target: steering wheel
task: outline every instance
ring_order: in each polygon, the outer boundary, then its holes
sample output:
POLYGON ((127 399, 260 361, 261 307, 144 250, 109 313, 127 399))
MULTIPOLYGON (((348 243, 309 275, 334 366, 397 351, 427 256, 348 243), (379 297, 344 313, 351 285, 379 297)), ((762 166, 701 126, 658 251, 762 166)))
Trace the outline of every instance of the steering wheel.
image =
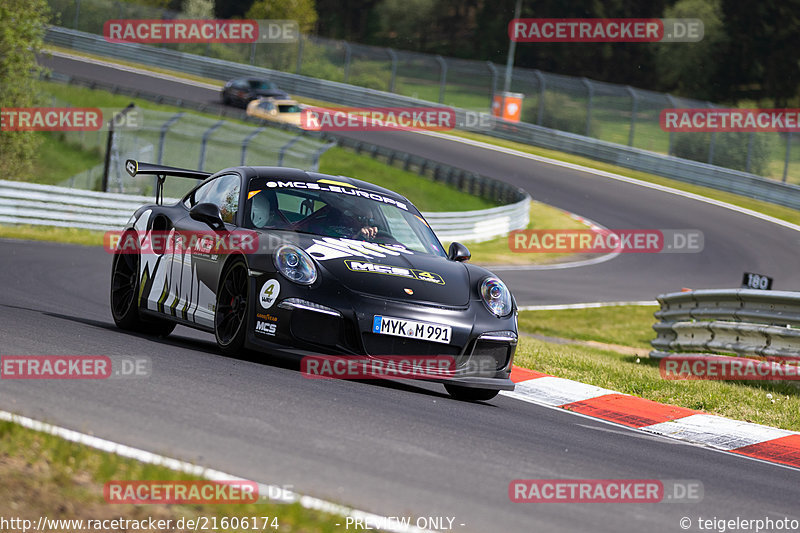
POLYGON ((314 222, 326 216, 328 211, 330 210, 330 205, 326 205, 321 208, 315 212, 304 218, 294 223, 290 223, 293 230, 298 230, 302 228, 306 228, 314 222))

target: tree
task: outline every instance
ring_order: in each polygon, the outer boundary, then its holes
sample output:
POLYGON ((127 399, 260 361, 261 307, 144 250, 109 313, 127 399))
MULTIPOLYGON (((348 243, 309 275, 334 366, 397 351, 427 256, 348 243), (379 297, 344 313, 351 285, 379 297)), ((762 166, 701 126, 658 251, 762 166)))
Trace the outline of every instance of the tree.
POLYGON ((253 4, 253 0, 217 0, 215 3, 215 7, 214 11, 217 18, 227 19, 232 18, 244 18, 247 12, 253 4))
POLYGON ((184 0, 183 2, 182 9, 184 16, 189 19, 211 19, 214 15, 214 0, 184 0))
MULTIPOLYGON (((38 78, 43 69, 37 65, 36 56, 42 46, 46 23, 49 16, 49 9, 44 0, 3 0, 0 5, 0 108, 29 107, 35 105, 38 92, 38 78)), ((0 175, 12 178, 30 174, 32 167, 32 162, 41 138, 33 132, 0 131, 0 175)))
POLYGON ((732 37, 725 53, 720 59, 719 85, 715 87, 720 98, 732 101, 744 99, 760 100, 769 99, 778 107, 784 107, 793 97, 797 97, 800 84, 800 48, 797 44, 797 36, 800 31, 800 0, 765 0, 752 4, 738 2, 734 0, 722 0, 723 19, 728 34, 732 37))
POLYGON ((310 33, 314 28, 318 17, 313 0, 286 0, 279 2, 272 0, 256 0, 247 12, 247 19, 260 19, 297 20, 301 33, 310 33))
POLYGON ((728 37, 723 26, 721 4, 720 0, 679 0, 675 5, 666 9, 663 18, 694 18, 702 20, 704 31, 703 39, 699 42, 691 43, 658 43, 657 48, 657 60, 656 67, 659 86, 661 90, 699 99, 712 99, 717 93, 713 86, 718 82, 719 70, 719 58, 723 55, 728 44, 728 37))

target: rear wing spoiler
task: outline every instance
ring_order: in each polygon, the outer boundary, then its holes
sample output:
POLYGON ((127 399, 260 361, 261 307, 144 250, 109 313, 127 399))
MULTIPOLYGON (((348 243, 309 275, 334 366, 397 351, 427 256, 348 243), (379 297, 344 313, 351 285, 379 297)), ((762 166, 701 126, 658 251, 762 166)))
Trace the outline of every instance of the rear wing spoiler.
POLYGON ((147 163, 141 163, 135 160, 130 159, 125 162, 125 170, 133 177, 140 175, 157 175, 156 203, 160 205, 163 201, 163 187, 166 176, 180 177, 194 179, 203 180, 213 175, 208 172, 200 171, 147 163))

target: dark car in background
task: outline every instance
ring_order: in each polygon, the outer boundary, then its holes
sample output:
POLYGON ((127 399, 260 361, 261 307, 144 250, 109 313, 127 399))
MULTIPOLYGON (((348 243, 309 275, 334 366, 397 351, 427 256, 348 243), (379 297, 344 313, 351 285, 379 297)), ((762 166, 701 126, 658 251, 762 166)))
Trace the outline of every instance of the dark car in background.
POLYGON ((223 88, 221 94, 222 102, 226 105, 234 105, 239 107, 246 108, 249 102, 260 97, 271 97, 281 99, 285 99, 289 98, 289 94, 278 88, 276 84, 266 79, 258 78, 243 77, 234 79, 227 82, 223 88))

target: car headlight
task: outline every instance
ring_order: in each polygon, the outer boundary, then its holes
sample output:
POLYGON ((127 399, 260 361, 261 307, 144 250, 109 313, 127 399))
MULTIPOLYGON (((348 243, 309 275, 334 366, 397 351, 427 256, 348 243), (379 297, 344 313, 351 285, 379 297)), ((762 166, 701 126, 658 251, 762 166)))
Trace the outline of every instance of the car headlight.
POLYGON ((508 315, 512 310, 512 301, 510 292, 502 281, 495 277, 488 277, 481 282, 480 291, 481 297, 488 310, 498 317, 502 317, 508 315))
POLYGON ((274 261, 278 271, 288 279, 296 283, 304 285, 311 285, 317 278, 317 269, 311 257, 302 249, 294 245, 288 244, 279 247, 274 256, 274 261))

